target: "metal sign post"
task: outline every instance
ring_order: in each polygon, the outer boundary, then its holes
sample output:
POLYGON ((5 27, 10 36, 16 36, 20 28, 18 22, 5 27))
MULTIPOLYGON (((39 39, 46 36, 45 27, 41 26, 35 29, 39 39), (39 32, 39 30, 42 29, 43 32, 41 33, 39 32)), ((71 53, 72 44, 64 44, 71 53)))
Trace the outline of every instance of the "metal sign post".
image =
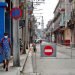
MULTIPOLYGON (((19 20, 17 19, 18 20, 13 19, 13 59, 14 57, 13 62, 13 66, 17 66, 16 67, 20 66, 20 52, 19 39, 19 20)), ((14 9, 17 5, 18 7, 19 2, 18 4, 18 0, 13 0, 13 7, 14 9)), ((15 13, 17 14, 12 16, 16 16, 17 15, 18 17, 17 13, 15 13)), ((16 12, 16 11, 15 10, 15 12, 16 12)))

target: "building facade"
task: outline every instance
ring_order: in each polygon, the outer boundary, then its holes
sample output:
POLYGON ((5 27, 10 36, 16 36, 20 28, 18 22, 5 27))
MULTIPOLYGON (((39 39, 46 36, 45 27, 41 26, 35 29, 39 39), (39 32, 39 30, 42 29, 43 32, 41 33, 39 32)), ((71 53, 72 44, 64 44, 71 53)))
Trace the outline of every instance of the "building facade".
POLYGON ((69 1, 71 5, 70 8, 71 6, 70 17, 70 18, 68 22, 67 21, 67 26, 69 29, 71 33, 71 42, 70 43, 72 47, 75 47, 75 0, 69 0, 69 1))
POLYGON ((49 36, 51 37, 51 42, 53 42, 64 45, 69 46, 75 47, 75 0, 59 0, 59 1, 54 11, 54 17, 51 23, 48 23, 47 27, 47 31, 49 35, 50 34, 49 36), (52 41, 53 40, 55 41, 52 41))
MULTIPOLYGON (((75 27, 72 27, 72 24, 70 24, 71 19, 73 21, 74 13, 73 15, 74 11, 74 7, 75 9, 74 2, 73 0, 72 1, 70 0, 59 0, 59 1, 55 9, 54 14, 54 20, 53 18, 54 27, 52 32, 54 33, 55 38, 55 42, 61 44, 68 46, 70 46, 70 45, 75 43, 74 40, 75 36, 74 38, 75 30, 74 32, 75 29, 72 29, 75 27), (70 26, 71 26, 71 27, 70 28, 70 26)), ((73 22, 73 23, 74 23, 75 22, 73 22)), ((73 26, 74 26, 74 25, 73 24, 73 26)))
POLYGON ((64 36, 65 22, 65 15, 64 2, 65 4, 64 0, 62 1, 63 0, 59 0, 59 1, 54 11, 54 20, 53 18, 54 27, 53 32, 55 36, 55 43, 63 44, 65 39, 64 40, 64 36))

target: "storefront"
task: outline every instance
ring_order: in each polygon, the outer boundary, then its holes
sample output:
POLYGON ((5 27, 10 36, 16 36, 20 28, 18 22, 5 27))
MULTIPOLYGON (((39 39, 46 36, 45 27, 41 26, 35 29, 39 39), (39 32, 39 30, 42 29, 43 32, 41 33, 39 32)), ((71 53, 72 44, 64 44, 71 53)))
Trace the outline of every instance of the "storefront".
POLYGON ((64 32, 64 45, 69 46, 70 46, 71 40, 71 32, 69 28, 66 28, 64 32))

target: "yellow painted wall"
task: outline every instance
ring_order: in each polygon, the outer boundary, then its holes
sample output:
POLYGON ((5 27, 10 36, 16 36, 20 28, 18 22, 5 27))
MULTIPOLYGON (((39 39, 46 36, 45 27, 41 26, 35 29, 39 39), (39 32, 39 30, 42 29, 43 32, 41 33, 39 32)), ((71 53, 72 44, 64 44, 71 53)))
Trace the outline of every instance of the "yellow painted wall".
POLYGON ((67 40, 71 40, 71 33, 70 29, 67 28, 64 32, 64 39, 67 40))

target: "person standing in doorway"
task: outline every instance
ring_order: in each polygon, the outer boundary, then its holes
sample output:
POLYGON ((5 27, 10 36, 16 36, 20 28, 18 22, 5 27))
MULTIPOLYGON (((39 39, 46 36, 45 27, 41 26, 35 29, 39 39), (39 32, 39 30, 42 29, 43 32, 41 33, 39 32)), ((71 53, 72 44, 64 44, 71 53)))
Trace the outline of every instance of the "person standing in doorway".
POLYGON ((10 58, 10 50, 11 46, 10 42, 10 38, 8 38, 8 33, 4 33, 4 37, 2 39, 1 43, 3 51, 3 68, 7 70, 5 71, 8 71, 8 67, 10 58))

